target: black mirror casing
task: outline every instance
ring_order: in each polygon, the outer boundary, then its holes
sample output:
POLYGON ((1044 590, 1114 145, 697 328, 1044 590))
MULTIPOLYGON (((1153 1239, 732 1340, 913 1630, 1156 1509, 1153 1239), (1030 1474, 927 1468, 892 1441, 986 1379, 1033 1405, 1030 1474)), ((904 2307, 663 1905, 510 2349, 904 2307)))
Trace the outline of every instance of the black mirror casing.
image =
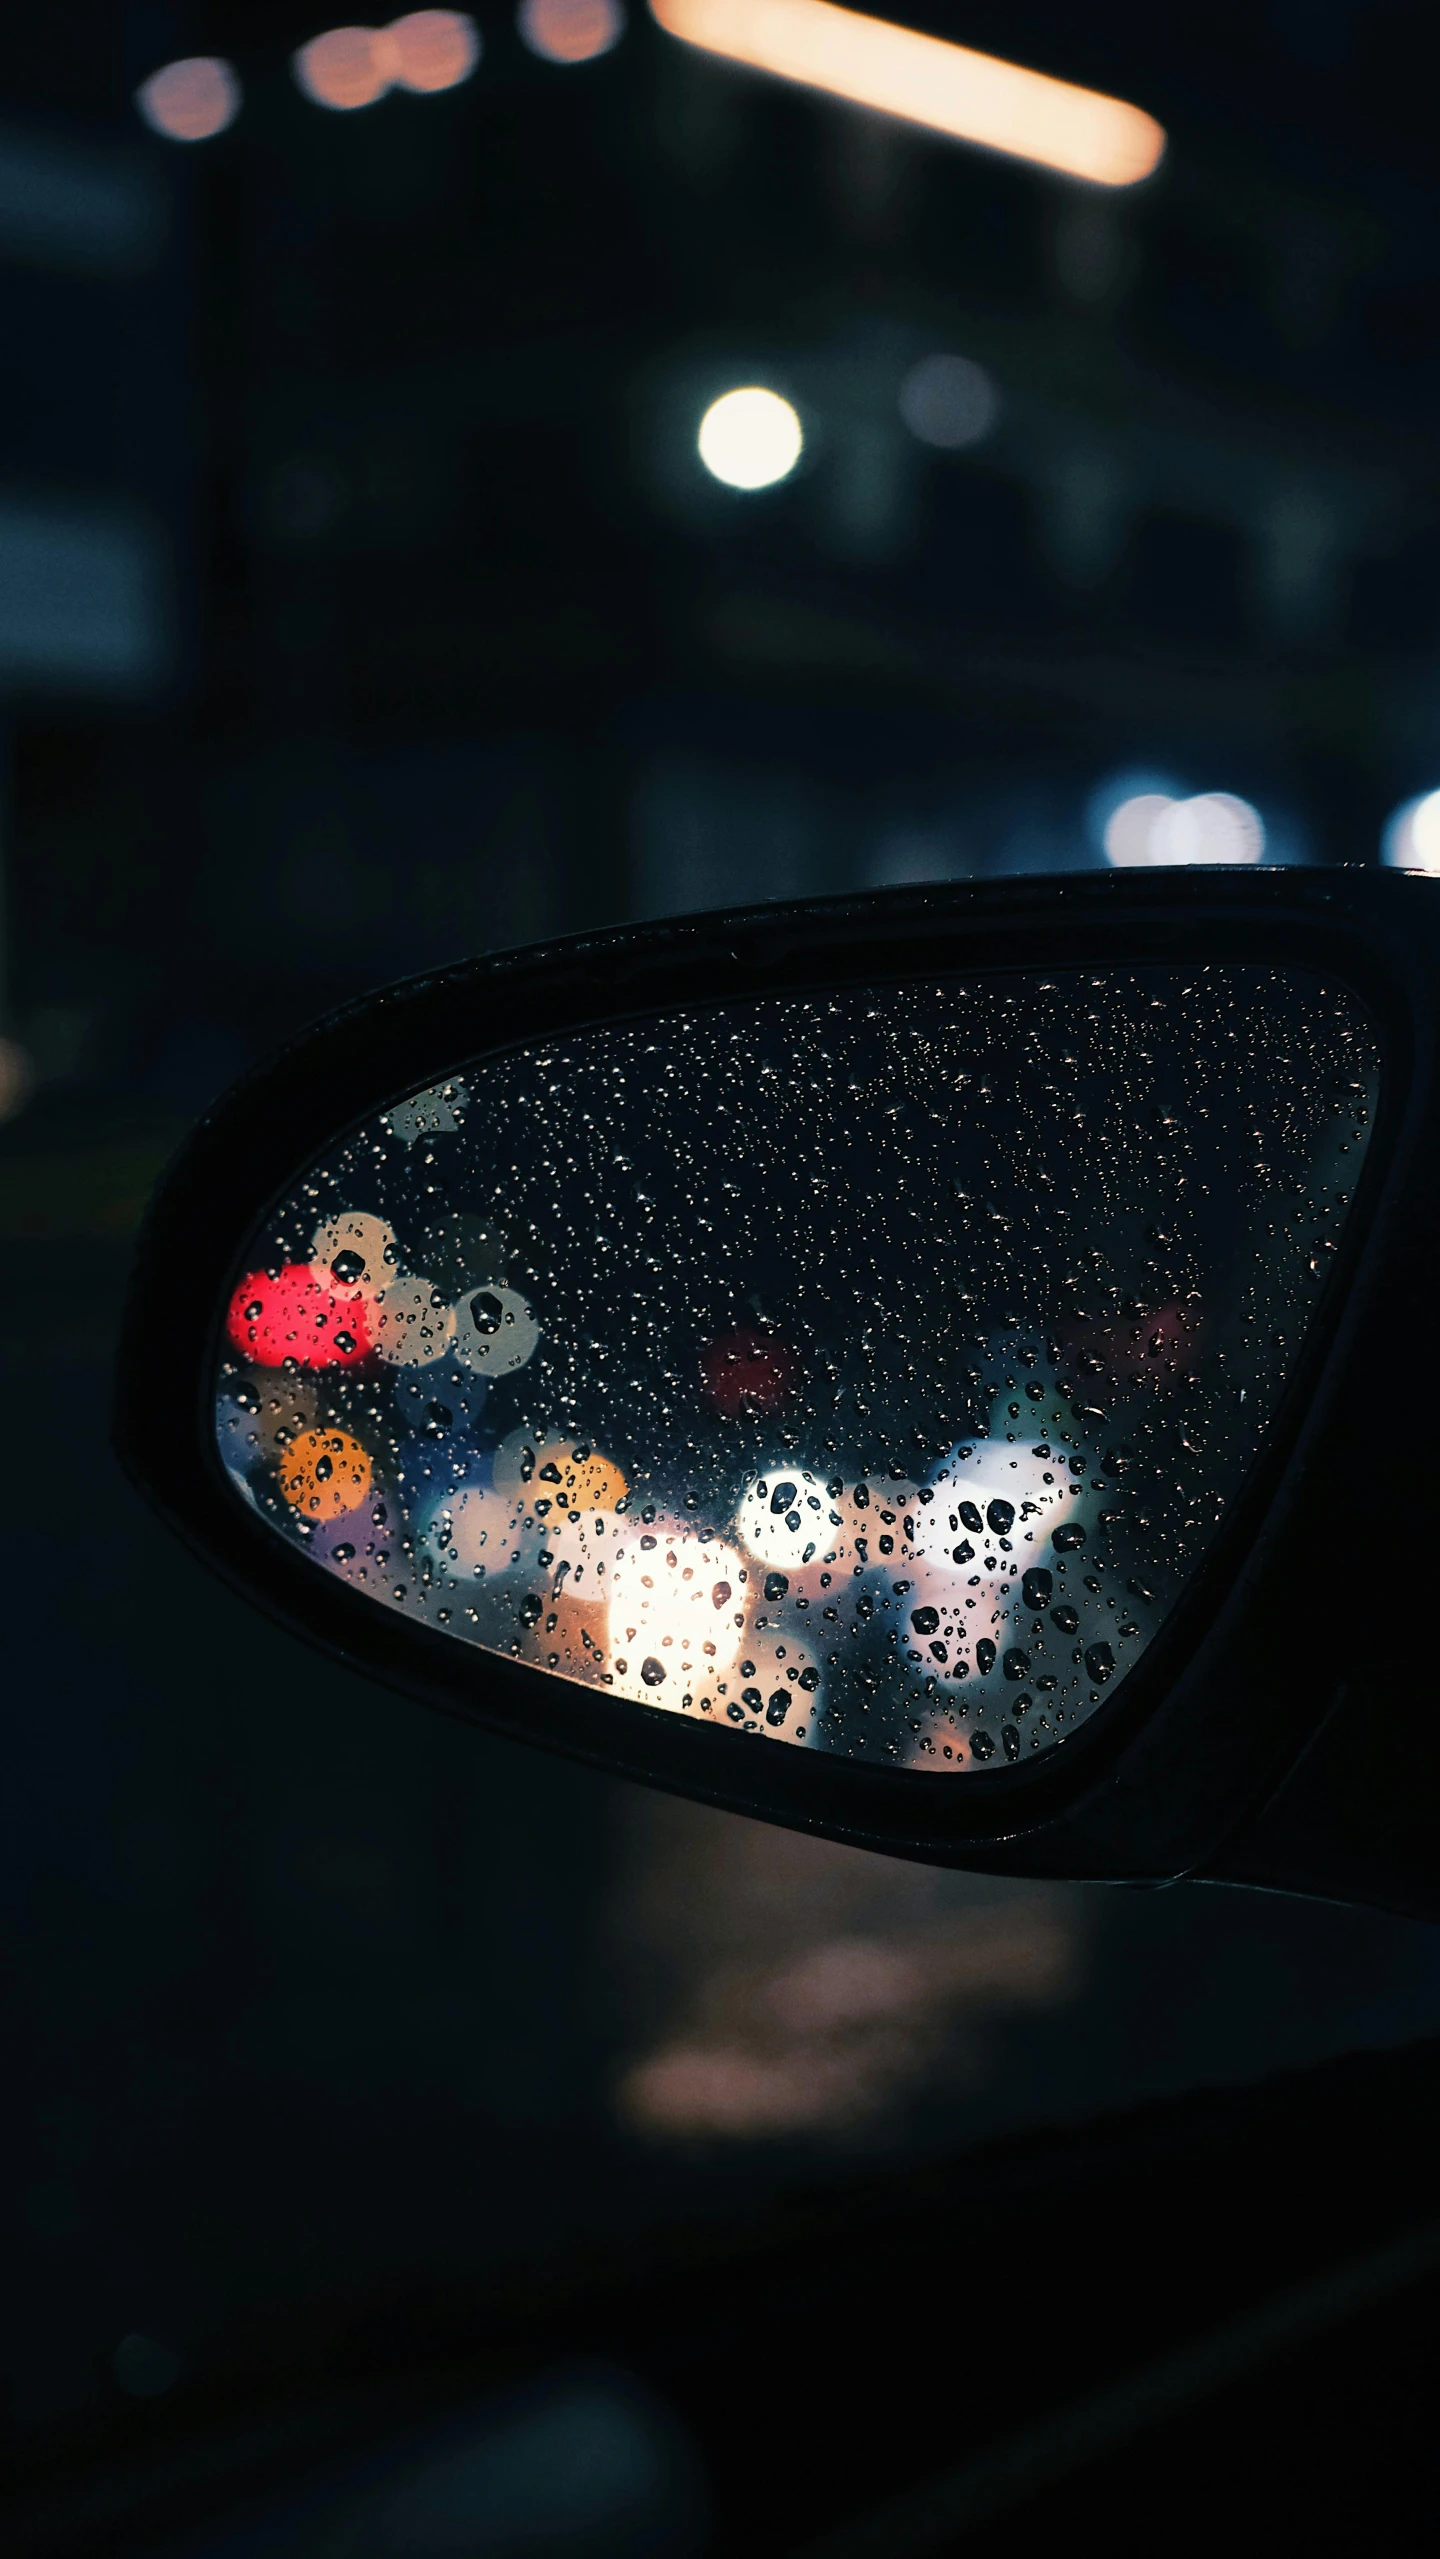
POLYGON ((665 1788, 895 1854, 1006 1873, 1155 1882, 1197 1873, 1329 1894, 1440 1917, 1440 1752, 1431 1736, 1427 1546, 1440 1521, 1440 1484, 1425 1438, 1424 1363, 1440 1242, 1436 997, 1440 984, 1440 886, 1403 874, 1282 871, 1117 873, 918 890, 676 919, 467 962, 349 1004, 240 1083, 198 1126, 159 1188, 140 1239, 117 1371, 116 1442, 128 1474, 180 1538, 273 1617, 343 1661, 433 1705, 665 1788), (317 1571, 236 1500, 214 1444, 212 1379, 237 1256, 284 1187, 348 1125, 495 1052, 603 1024, 763 997, 979 972, 1208 962, 1303 967, 1351 991, 1374 1026, 1382 1057, 1378 1115, 1334 1262, 1257 1458, 1216 1537, 1150 1645, 1089 1724, 1034 1762, 947 1780, 810 1753, 740 1748, 735 1736, 617 1695, 597 1720, 592 1693, 536 1667, 463 1648, 317 1571), (1336 1603, 1359 1554, 1379 1593, 1368 1613, 1336 1603))

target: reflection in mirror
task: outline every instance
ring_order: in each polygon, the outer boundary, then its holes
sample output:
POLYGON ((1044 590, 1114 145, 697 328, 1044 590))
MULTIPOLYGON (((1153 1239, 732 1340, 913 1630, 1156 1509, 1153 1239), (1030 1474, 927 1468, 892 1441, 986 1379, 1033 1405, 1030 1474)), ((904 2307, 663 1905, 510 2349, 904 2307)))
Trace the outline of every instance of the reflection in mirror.
POLYGON ((742 1003, 579 1032, 481 1059, 349 1133, 299 1178, 236 1272, 216 1375, 218 1450, 242 1497, 322 1570, 444 1635, 594 1689, 740 1734, 929 1774, 1004 1768, 1060 1743, 1115 1693, 1194 1571, 1263 1441, 1348 1213, 1379 1089, 1377 1040, 1354 997, 1305 973, 1225 965, 1039 975, 1015 972, 742 1003))

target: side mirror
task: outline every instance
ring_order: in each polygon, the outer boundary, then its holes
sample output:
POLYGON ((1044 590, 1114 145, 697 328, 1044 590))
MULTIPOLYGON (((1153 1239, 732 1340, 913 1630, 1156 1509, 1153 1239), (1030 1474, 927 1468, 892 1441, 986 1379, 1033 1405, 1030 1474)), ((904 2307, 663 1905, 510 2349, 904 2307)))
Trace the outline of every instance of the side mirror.
POLYGON ((1254 1867, 1255 1820, 1343 1707, 1370 1824, 1368 1883, 1322 1809, 1258 1877, 1440 1911, 1440 1802, 1415 1838, 1414 1686, 1426 1649, 1416 1524, 1435 1497, 1423 1390, 1436 1231, 1434 1042, 1440 891, 1401 876, 1273 873, 1123 875, 918 892, 680 921, 476 961, 353 1004, 239 1087, 197 1131, 158 1195, 137 1262, 120 1361, 118 1443, 129 1470, 179 1534, 287 1625, 419 1698, 667 1787, 897 1853, 994 1870, 1136 1879, 1254 1867))

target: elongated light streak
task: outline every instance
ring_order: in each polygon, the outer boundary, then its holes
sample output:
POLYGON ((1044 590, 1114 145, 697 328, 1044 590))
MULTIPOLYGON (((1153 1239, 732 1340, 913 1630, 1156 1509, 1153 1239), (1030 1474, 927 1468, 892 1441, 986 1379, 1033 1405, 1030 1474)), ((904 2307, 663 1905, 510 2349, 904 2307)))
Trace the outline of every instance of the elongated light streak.
POLYGON ((1153 173, 1165 148, 1165 132, 1153 118, 1135 106, 952 43, 818 0, 649 0, 653 16, 667 32, 695 46, 866 107, 1099 184, 1118 188, 1134 184, 1153 173))

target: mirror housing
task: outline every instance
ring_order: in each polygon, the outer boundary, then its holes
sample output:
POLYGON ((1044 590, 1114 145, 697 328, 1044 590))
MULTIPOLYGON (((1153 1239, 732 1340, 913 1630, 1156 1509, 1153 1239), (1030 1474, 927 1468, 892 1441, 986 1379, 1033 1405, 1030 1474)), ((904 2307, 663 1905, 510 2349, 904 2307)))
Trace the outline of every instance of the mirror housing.
MULTIPOLYGON (((878 1849, 997 1872, 1158 1882, 1183 1873, 1255 1872, 1247 1831, 1336 1718, 1354 1735, 1355 1800, 1370 1807, 1349 1851, 1321 1822, 1278 1881, 1440 1912, 1440 1770, 1423 1735, 1396 1757, 1393 1706, 1415 1676, 1411 1624, 1366 1542, 1421 1531, 1433 1496, 1412 1421, 1376 1384, 1394 1374, 1396 1342, 1423 1342, 1435 1245, 1434 999, 1440 892, 1424 880, 1371 874, 1169 872, 1022 881, 763 908, 590 935, 409 981, 348 1006, 245 1080, 198 1128, 159 1191, 142 1238, 118 1362, 117 1444, 132 1477, 184 1541, 284 1624, 406 1694, 657 1785, 878 1849), (413 1525, 407 1587, 423 1608, 318 1567, 287 1481, 308 1504, 333 1502, 318 1466, 389 1468, 387 1499, 405 1501, 424 1435, 424 1377, 448 1357, 462 1401, 467 1379, 499 1402, 490 1368, 501 1339, 510 1379, 525 1372, 511 1357, 532 1333, 559 1341, 559 1317, 533 1299, 542 1251, 561 1249, 533 1214, 522 1279, 479 1266, 508 1204, 491 1196, 440 1201, 443 1217, 467 1221, 465 1251, 442 1285, 370 1268, 332 1169, 384 1144, 405 1154, 413 1198, 415 1147, 432 1157, 436 1190, 449 1177, 439 1168, 455 1107, 497 1076, 517 1113, 536 1078, 563 1090, 569 1128, 599 1042, 643 1045, 661 1075, 732 1029, 760 1075, 776 1027, 829 1010, 842 1082, 868 1017, 890 1042, 865 1088, 872 1132, 891 1107, 885 1074, 917 1109, 902 1170, 918 1205, 959 1200, 974 1276, 978 1220, 1009 1212, 979 1195, 1001 1162, 1008 1180, 1063 1183, 1075 1121, 1102 1104, 1123 983, 1125 1037, 1158 1081, 1134 1094, 1131 1202, 1108 1200, 1099 1157, 1079 1167, 1107 1229, 1086 1271, 1072 1214, 1034 1303, 993 1306, 967 1341, 913 1292, 899 1366, 925 1364, 928 1390, 952 1408, 902 1456, 883 1445, 884 1413, 830 1455, 811 1374, 860 1357, 851 1291, 848 1334, 822 1342, 812 1308, 786 1330, 784 1306, 697 1341, 690 1388, 648 1385, 646 1410, 673 1412, 683 1389, 711 1438, 686 1419, 677 1439, 695 1454, 693 1528, 679 1476, 654 1527, 683 1574, 692 1534, 696 1569, 742 1605, 733 1663, 738 1698, 686 1681, 683 1712, 649 1702, 610 1613, 562 1628, 553 1577, 565 1560, 521 1502, 515 1544, 522 1609, 533 1602, 555 1620, 556 1663, 522 1657, 494 1629, 461 1640, 438 1620, 437 1573, 455 1575, 454 1499, 439 1546, 413 1525), (1120 1337, 1139 1340, 1147 1326, 1211 1435, 1240 1352, 1260 1363, 1229 1405, 1222 1488, 1219 1456, 1194 1458, 1214 1516, 1187 1546, 1183 1520, 1170 1521, 1171 1582, 1157 1599, 1117 1503, 1104 1522, 1116 1405, 1139 1413, 1154 1488, 1185 1430, 1153 1427, 1123 1370, 1120 1337), (286 1350, 285 1275, 351 1346, 332 1362, 370 1375, 370 1437, 383 1406, 385 1449, 319 1412, 306 1427, 316 1446, 271 1453, 269 1516, 236 1476, 217 1437, 217 1386, 258 1355, 268 1374, 303 1375, 307 1363, 286 1350), (1189 1242, 1140 1228, 1148 1183, 1182 1199, 1202 1156, 1213 1193, 1239 1149, 1222 1284, 1183 1291, 1206 1247, 1202 1220, 1189 1242), (1040 1043, 1022 1128, 1000 1126, 996 1092, 965 1102, 967 1024, 985 1020, 986 1058, 1003 1034, 1040 1043), (818 1504, 836 1487, 821 1546, 798 1574, 771 1560, 767 1540, 802 1536, 767 1514, 780 1485, 772 1459, 808 1478, 818 1504), (949 1769, 869 1748, 846 1645, 880 1668, 892 1732, 949 1733, 949 1769), (1237 1217, 1250 1220, 1258 1259, 1290 1250, 1289 1220, 1317 1266, 1303 1286, 1288 1261, 1266 1280, 1300 1311, 1261 1340, 1263 1306, 1235 1280, 1237 1217), (1170 1130, 1163 1086, 1208 986, 1203 1078, 1187 1087, 1191 1117, 1229 1111, 1226 1141, 1170 1130), (796 1748, 775 1748, 764 1730, 780 1640, 820 1698, 796 1748), (958 1563, 922 1532, 920 1496, 930 1505, 983 1493, 979 1552, 958 1563), (902 1549, 881 1558, 858 1544, 855 1502, 888 1474, 913 1498, 894 1529, 902 1549), (1101 1678, 1094 1626, 1051 1623, 1139 1593, 1101 1678), (1057 1597, 1067 1533, 1104 1542, 1111 1561, 1057 1597), (1335 1041, 1328 1099, 1292 1070, 1296 1042, 1335 1041), (398 1324, 410 1348, 438 1324, 446 1341, 413 1368, 387 1358, 380 1327, 398 1324), (1252 1048, 1224 1050, 1224 1001, 1251 989, 1252 1048), (1046 1481, 1061 1443, 1084 1469, 1084 1511, 1046 1481), (954 1637, 977 1601, 995 1624, 989 1659, 954 1637), (758 1629, 772 1646, 741 1725, 725 1720, 742 1699, 758 1629), (1047 1697, 1067 1693, 1084 1709, 1034 1747, 1047 1697), (1165 1263, 1163 1301, 1125 1293, 1128 1272, 1165 1263), (1015 1721, 1000 1682, 1019 1658, 1030 1721, 1015 1721), (1007 1452, 1007 1401, 983 1410, 974 1397, 993 1383, 1023 1408, 1007 1452), (1171 1041, 1140 1042, 1138 1007, 1164 1015, 1171 1041), (923 1074, 913 1060, 921 991, 932 1008, 923 1074), (1026 1385, 1053 1436, 1036 1442, 1024 1426, 1026 1385), (1015 1465, 1020 1502, 995 1489, 984 1469, 1015 1465), (1254 988, 1278 988, 1256 1051, 1254 988), (1090 1047, 1062 1041, 1066 1021, 1096 1016, 1090 1047), (1022 1737, 978 1757, 967 1744, 982 1730, 1022 1737), (1237 1428, 1244 1398, 1264 1390, 1259 1426, 1237 1428), (1078 1362, 1102 1368, 1100 1402, 1089 1402, 1078 1362), (791 1615, 771 1625, 760 1614, 770 1585, 791 1615), (299 1204, 316 1196, 315 1234, 300 1231, 299 1204), (266 1291, 236 1296, 257 1270, 270 1269, 266 1291), (829 1645, 809 1633, 835 1611, 829 1645), (325 1431, 344 1445, 337 1460, 318 1444, 325 1431)), ((841 1274, 859 1250, 854 1208, 865 1169, 845 1161, 844 1114, 812 1076, 791 1106, 795 1145, 770 1152, 753 1207, 793 1216, 798 1183, 845 1177, 851 1221, 808 1269, 841 1274)), ((596 1478, 585 1413, 575 1409, 574 1360, 552 1418, 581 1469, 591 1468, 571 1522, 577 1556, 600 1551, 585 1524, 603 1513, 614 1537, 635 1467, 596 1478)), ((547 1417, 514 1404, 493 1425, 477 1503, 505 1485, 503 1443, 524 1450, 547 1417)), ((695 1190, 712 1230, 693 1257, 715 1280, 715 1303, 734 1278, 703 1184, 695 1190)), ((674 1252, 655 1278, 642 1323, 659 1325, 678 1281, 674 1252)), ((594 1196, 598 1233, 611 1234, 614 1179, 594 1196)), ((643 1669, 652 1599, 633 1609, 643 1669)), ((931 1261, 956 1259, 955 1235, 931 1236, 931 1261)), ((531 1212, 545 1189, 535 1159, 526 1175, 531 1212)), ((675 1660, 701 1662, 664 1619, 675 1660)), ((892 1379, 888 1411, 909 1421, 910 1408, 892 1379)), ((707 1136, 708 1180, 727 1166, 707 1136)), ((623 1398, 606 1406, 612 1429, 623 1431, 623 1398)))

